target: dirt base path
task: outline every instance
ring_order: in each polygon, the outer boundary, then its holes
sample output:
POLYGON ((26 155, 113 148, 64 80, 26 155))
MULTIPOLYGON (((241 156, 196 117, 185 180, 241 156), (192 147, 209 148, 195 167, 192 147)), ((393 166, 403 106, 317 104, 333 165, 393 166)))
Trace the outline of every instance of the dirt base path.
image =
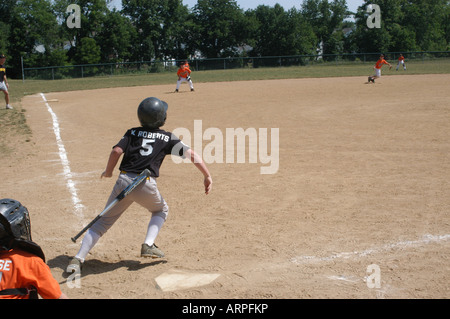
POLYGON ((305 79, 219 83, 195 83, 196 92, 190 92, 185 84, 178 94, 173 93, 175 85, 107 89, 45 94, 48 107, 40 94, 24 97, 22 104, 33 133, 32 141, 18 148, 14 156, 0 160, 2 171, 1 195, 21 201, 31 212, 33 238, 45 250, 48 265, 69 298, 440 298, 450 298, 449 276, 450 220, 450 96, 448 92, 449 75, 418 76, 385 76, 374 84, 365 84, 362 78, 305 79), (165 130, 185 129, 191 136, 184 136, 185 142, 201 151, 208 160, 214 183, 212 194, 204 196, 201 175, 191 163, 176 164, 169 156, 163 164, 158 185, 170 208, 169 216, 156 242, 168 257, 161 260, 142 259, 139 255, 149 219, 148 212, 133 204, 89 254, 80 282, 71 281, 65 272, 69 260, 78 250, 80 242, 72 243, 70 238, 103 209, 116 178, 99 180, 111 148, 129 128, 138 125, 136 111, 140 100, 154 95, 168 102, 169 110, 165 130), (227 129, 248 129, 243 163, 238 163, 237 154, 243 147, 226 137, 227 129), (181 276, 186 286, 178 287, 175 280, 181 276), (264 140, 264 129, 271 135, 273 139, 264 140), (274 174, 260 174, 263 168, 274 174), (169 277, 169 283, 157 281, 169 277), (254 153, 251 145, 262 151, 254 153))

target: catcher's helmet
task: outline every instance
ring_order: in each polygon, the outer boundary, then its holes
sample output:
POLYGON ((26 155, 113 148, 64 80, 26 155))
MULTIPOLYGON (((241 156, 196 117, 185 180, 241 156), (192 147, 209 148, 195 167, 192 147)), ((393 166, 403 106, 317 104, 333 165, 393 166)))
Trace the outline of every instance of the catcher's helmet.
POLYGON ((0 199, 0 250, 8 250, 17 248, 28 252, 40 257, 45 261, 45 256, 40 246, 33 242, 31 236, 31 229, 30 216, 27 208, 21 205, 21 203, 13 199, 6 198, 4 199, 0 199))
POLYGON ((22 240, 31 241, 31 227, 30 222, 29 213, 26 207, 22 206, 20 202, 12 199, 5 198, 0 200, 0 240, 7 238, 12 238, 22 240))
POLYGON ((155 97, 150 97, 143 100, 139 105, 137 112, 138 117, 140 122, 142 126, 152 129, 158 128, 164 125, 166 120, 167 114, 168 104, 165 102, 155 97))

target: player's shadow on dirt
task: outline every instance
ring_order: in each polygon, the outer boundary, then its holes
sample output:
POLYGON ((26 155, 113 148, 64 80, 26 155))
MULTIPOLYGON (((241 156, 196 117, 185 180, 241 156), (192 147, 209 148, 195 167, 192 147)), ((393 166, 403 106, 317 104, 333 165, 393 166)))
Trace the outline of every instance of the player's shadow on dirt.
MULTIPOLYGON (((150 259, 150 261, 142 263, 138 260, 123 260, 116 262, 107 262, 99 260, 93 259, 88 259, 84 264, 81 273, 82 277, 85 277, 89 275, 95 275, 104 273, 116 270, 116 269, 125 267, 129 271, 137 271, 143 269, 147 267, 154 266, 161 263, 166 263, 166 260, 154 260, 150 259)), ((51 268, 60 268, 63 272, 63 277, 67 279, 71 275, 66 270, 72 257, 61 255, 47 261, 47 265, 51 268)))
POLYGON ((164 94, 180 94, 187 93, 191 93, 191 91, 181 91, 177 92, 173 91, 167 91, 169 92, 164 92, 164 94))

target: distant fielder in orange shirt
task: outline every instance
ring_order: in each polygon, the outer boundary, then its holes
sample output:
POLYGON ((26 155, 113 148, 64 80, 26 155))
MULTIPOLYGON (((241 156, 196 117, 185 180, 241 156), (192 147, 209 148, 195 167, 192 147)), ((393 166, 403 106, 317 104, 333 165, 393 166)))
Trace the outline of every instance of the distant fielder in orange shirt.
POLYGON ((43 299, 67 299, 66 295, 62 293, 58 283, 51 273, 49 268, 45 262, 45 256, 41 248, 31 240, 31 228, 28 210, 17 201, 12 199, 5 198, 0 200, 0 299, 4 298, 9 299, 38 299, 40 295, 43 299))
POLYGON ((403 68, 406 72, 406 68, 405 59, 404 57, 401 53, 398 59, 398 63, 396 69, 397 72, 401 64, 402 66, 403 64, 403 68))
POLYGON ((179 92, 180 84, 181 86, 182 82, 188 82, 188 83, 190 87, 191 91, 194 91, 194 87, 192 81, 190 77, 191 71, 189 67, 189 65, 186 60, 184 63, 183 62, 177 72, 178 79, 176 88, 175 92, 179 92))
POLYGON ((380 78, 381 76, 381 69, 383 65, 388 65, 390 70, 392 67, 393 66, 384 59, 384 55, 380 55, 380 56, 374 67, 375 73, 373 76, 369 76, 368 79, 369 84, 371 82, 375 83, 375 79, 380 78))

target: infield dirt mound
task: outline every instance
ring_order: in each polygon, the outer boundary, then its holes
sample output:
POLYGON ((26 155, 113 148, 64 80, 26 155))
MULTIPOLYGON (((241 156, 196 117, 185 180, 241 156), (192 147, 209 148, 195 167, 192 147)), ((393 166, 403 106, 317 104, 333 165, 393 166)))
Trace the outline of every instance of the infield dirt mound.
MULTIPOLYGON (((448 90, 449 75, 416 76, 385 76, 374 84, 366 84, 362 77, 210 83, 194 83, 196 91, 191 93, 184 84, 178 94, 173 93, 175 85, 152 86, 49 93, 45 95, 56 118, 52 116, 40 95, 27 96, 21 101, 33 133, 31 142, 18 146, 15 155, 0 160, 2 171, 1 195, 19 200, 29 209, 32 220, 33 239, 44 248, 51 271, 69 298, 449 298, 450 170, 450 102, 448 90), (169 103, 168 119, 164 128, 170 132, 180 127, 194 133, 195 120, 201 120, 203 134, 209 128, 216 128, 225 134, 227 128, 279 128, 279 166, 275 174, 261 174, 262 162, 250 163, 247 155, 245 163, 208 163, 214 182, 211 195, 203 195, 202 176, 192 164, 176 164, 168 157, 163 163, 158 185, 170 208, 169 216, 156 242, 168 257, 161 260, 142 259, 139 255, 150 215, 137 205, 132 205, 92 251, 85 265, 79 288, 70 288, 65 270, 70 259, 78 250, 80 241, 73 245, 70 238, 103 209, 117 176, 117 169, 112 179, 100 179, 112 147, 129 128, 138 125, 136 110, 140 101, 149 96, 161 98, 169 103), (214 278, 210 283, 166 291, 157 287, 156 277, 177 272, 192 274, 212 274, 214 278), (380 288, 369 288, 367 267, 374 264, 380 267, 381 284, 380 288), (75 207, 73 194, 67 186, 72 181, 81 206, 75 207), (62 169, 62 146, 67 157, 70 174, 62 169), (55 119, 58 124, 62 143, 58 145, 55 136, 55 119)), ((204 135, 203 148, 211 142, 204 135)))

